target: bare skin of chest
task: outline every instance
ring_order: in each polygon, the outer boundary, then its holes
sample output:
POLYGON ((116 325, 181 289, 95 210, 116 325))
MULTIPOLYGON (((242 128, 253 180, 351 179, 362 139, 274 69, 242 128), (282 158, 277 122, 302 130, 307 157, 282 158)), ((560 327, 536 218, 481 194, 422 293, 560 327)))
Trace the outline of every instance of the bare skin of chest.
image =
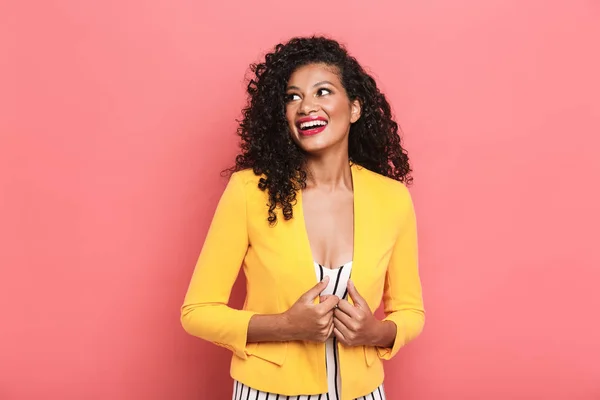
POLYGON ((353 203, 353 195, 352 191, 329 192, 325 193, 315 189, 303 191, 303 211, 307 233, 314 261, 325 267, 334 269, 338 268, 353 259, 354 216, 353 203))

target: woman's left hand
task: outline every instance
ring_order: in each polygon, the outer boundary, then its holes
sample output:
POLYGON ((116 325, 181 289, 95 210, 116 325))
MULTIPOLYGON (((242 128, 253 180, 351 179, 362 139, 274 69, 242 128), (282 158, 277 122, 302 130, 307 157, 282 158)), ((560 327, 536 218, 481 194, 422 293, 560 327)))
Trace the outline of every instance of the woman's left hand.
POLYGON ((338 306, 334 311, 334 329, 333 331, 339 342, 347 346, 354 346, 365 345, 372 346, 376 344, 380 326, 382 322, 374 316, 365 300, 358 292, 355 287, 353 282, 349 279, 347 288, 349 296, 353 299, 354 305, 350 304, 347 300, 342 299, 338 302, 338 306))

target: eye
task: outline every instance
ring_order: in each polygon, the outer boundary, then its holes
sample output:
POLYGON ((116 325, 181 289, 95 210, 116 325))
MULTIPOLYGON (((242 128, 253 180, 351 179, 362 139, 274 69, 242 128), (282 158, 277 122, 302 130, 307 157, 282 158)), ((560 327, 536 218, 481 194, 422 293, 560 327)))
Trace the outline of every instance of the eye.
POLYGON ((300 96, 298 94, 292 93, 288 93, 290 94, 286 94, 285 99, 286 103, 287 102, 298 100, 300 99, 300 96))
POLYGON ((330 90, 326 88, 321 88, 317 90, 317 96, 322 96, 333 93, 330 90))

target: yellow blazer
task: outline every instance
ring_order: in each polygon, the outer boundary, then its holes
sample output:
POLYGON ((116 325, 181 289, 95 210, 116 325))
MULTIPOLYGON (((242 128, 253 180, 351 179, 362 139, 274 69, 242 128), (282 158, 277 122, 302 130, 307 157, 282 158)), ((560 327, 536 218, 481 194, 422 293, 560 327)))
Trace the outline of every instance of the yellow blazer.
MULTIPOLYGON (((257 188, 259 178, 248 169, 233 174, 220 200, 196 265, 181 311, 181 323, 188 333, 229 349, 233 352, 230 373, 233 378, 258 390, 286 395, 327 393, 327 378, 325 360, 325 343, 303 341, 246 343, 249 320, 253 314, 277 314, 288 310, 301 295, 317 283, 313 260, 304 222, 301 191, 298 195, 293 218, 286 222, 279 213, 277 225, 269 226, 267 219, 267 193, 257 188), (246 277, 246 298, 242 311, 227 306, 232 287, 242 266, 246 277)), ((354 248, 352 278, 357 288, 374 312, 383 300, 386 319, 397 324, 397 335, 392 349, 364 346, 347 347, 338 343, 342 391, 342 400, 358 398, 373 391, 384 379, 382 360, 389 360, 405 344, 420 334, 424 324, 424 312, 421 285, 418 270, 416 222, 410 194, 403 184, 355 164, 351 165, 354 193, 354 248)))

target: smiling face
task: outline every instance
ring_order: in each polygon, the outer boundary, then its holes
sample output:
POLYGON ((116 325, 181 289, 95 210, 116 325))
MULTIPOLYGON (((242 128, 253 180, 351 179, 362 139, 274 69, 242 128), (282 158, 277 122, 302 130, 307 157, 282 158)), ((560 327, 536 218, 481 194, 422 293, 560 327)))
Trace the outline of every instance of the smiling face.
POLYGON ((341 82, 336 68, 323 64, 310 64, 299 68, 291 75, 288 83, 286 97, 286 115, 292 137, 295 143, 309 154, 320 154, 329 149, 340 148, 347 152, 350 126, 360 118, 360 104, 359 100, 350 101, 341 82))

